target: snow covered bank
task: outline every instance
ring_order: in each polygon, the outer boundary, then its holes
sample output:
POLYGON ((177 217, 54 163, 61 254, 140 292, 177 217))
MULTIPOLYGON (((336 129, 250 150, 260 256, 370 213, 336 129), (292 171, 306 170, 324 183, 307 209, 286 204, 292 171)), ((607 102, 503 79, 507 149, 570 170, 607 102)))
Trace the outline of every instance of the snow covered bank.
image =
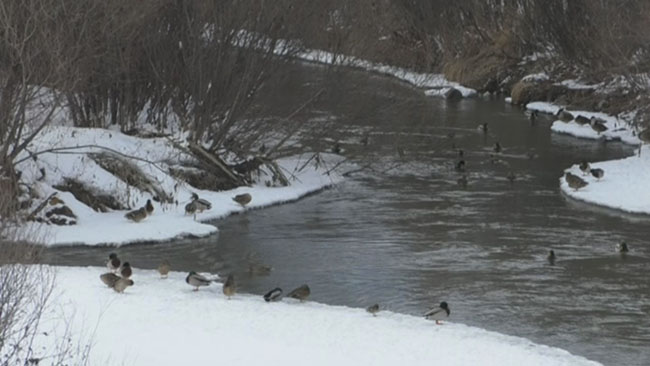
MULTIPOLYGON (((130 365, 290 365, 297 364, 320 365, 499 365, 598 365, 594 362, 559 349, 535 344, 525 339, 508 336, 460 324, 448 323, 439 326, 422 318, 384 311, 374 317, 361 309, 325 305, 307 301, 303 303, 289 299, 274 303, 265 303, 262 296, 239 294, 227 301, 218 282, 195 293, 185 282, 185 273, 171 273, 168 279, 160 279, 157 272, 134 269, 133 278, 135 285, 126 289, 124 294, 115 293, 100 282, 99 276, 105 269, 97 267, 81 268, 57 267, 57 286, 59 310, 69 318, 74 314, 72 326, 73 334, 95 329, 90 355, 91 365, 121 364, 130 365)), ((56 335, 63 331, 53 321, 43 323, 43 331, 52 328, 47 334, 56 335)), ((33 349, 52 341, 52 336, 41 335, 33 349)), ((301 282, 286 285, 285 292, 301 282)), ((450 304, 453 321, 454 305, 450 304)))
POLYGON ((339 64, 345 66, 353 67, 369 71, 391 76, 420 88, 425 89, 425 94, 431 96, 444 96, 451 89, 457 89, 465 97, 471 97, 477 94, 476 90, 465 87, 455 82, 449 81, 442 74, 424 73, 420 73, 397 67, 376 63, 351 56, 338 55, 322 50, 308 50, 298 54, 298 58, 307 61, 328 64, 339 64))
POLYGON ((650 166, 650 146, 642 146, 641 154, 618 160, 590 163, 591 168, 599 168, 604 170, 604 177, 599 180, 591 176, 583 176, 577 164, 566 170, 589 182, 587 186, 577 191, 569 187, 564 178, 560 178, 560 188, 569 197, 594 204, 637 214, 650 214, 650 166))
MULTIPOLYGON (((588 124, 580 125, 573 120, 569 122, 565 122, 557 120, 551 125, 551 130, 555 132, 571 135, 579 138, 600 140, 598 139, 615 140, 619 140, 625 143, 630 144, 638 145, 640 141, 629 126, 627 122, 616 117, 602 113, 578 110, 565 110, 574 116, 574 118, 580 115, 589 119, 593 117, 603 120, 608 130, 599 134, 588 124)), ((561 107, 555 104, 546 102, 531 102, 526 105, 527 109, 544 113, 555 115, 561 107)))
POLYGON ((59 126, 46 129, 33 143, 30 150, 41 151, 54 147, 67 147, 66 153, 55 151, 39 155, 37 160, 28 159, 18 165, 23 174, 23 181, 32 182, 32 187, 42 198, 54 193, 77 215, 76 225, 63 226, 36 224, 28 229, 38 229, 44 245, 83 244, 91 245, 106 244, 118 245, 129 243, 167 240, 180 236, 205 236, 217 231, 217 227, 199 222, 220 218, 245 209, 231 199, 237 194, 250 193, 253 199, 245 208, 257 208, 298 199, 303 196, 339 182, 342 178, 334 172, 325 175, 339 157, 332 155, 322 155, 318 162, 306 162, 312 155, 298 156, 281 159, 277 163, 292 183, 286 187, 269 187, 271 178, 263 169, 257 183, 251 187, 241 187, 228 191, 216 192, 196 189, 170 175, 170 168, 183 167, 184 153, 174 147, 173 143, 165 138, 144 139, 125 135, 117 131, 101 129, 63 127, 59 126), (122 180, 104 169, 92 158, 93 153, 108 153, 135 158, 131 160, 158 190, 171 193, 178 204, 154 202, 154 214, 139 223, 128 221, 124 216, 127 210, 112 210, 108 212, 97 212, 77 199, 72 193, 61 191, 53 188, 67 179, 72 178, 94 189, 95 193, 109 196, 128 207, 139 208, 154 195, 128 185, 122 180), (184 208, 193 192, 212 203, 212 209, 198 214, 195 221, 193 217, 185 214, 184 208))

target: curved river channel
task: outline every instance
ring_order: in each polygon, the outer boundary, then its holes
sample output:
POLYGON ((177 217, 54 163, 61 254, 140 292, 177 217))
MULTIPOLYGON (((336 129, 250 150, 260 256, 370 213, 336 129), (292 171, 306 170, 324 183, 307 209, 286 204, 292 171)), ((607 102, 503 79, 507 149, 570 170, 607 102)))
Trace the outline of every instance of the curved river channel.
MULTIPOLYGON (((248 212, 215 222, 221 231, 216 236, 155 244, 128 245, 116 250, 137 268, 156 268, 161 259, 168 259, 176 271, 193 270, 235 274, 240 291, 261 294, 278 285, 287 291, 305 282, 311 286, 313 301, 359 308, 378 303, 385 309, 417 315, 444 299, 451 305, 451 320, 559 347, 605 364, 650 365, 650 217, 628 215, 571 200, 560 193, 558 181, 564 169, 584 159, 600 161, 633 155, 633 148, 620 143, 588 141, 550 133, 551 120, 541 116, 533 125, 522 111, 497 99, 469 99, 454 103, 422 96, 422 92, 392 79, 349 70, 333 74, 318 66, 293 65, 292 77, 281 81, 287 90, 266 101, 279 111, 290 110, 325 83, 336 83, 338 91, 323 95, 305 115, 316 124, 321 120, 336 126, 338 132, 315 142, 327 146, 339 141, 345 155, 364 170, 351 174, 343 184, 293 203, 248 212), (457 185, 460 174, 454 168, 461 147, 467 164, 467 188, 457 185), (248 274, 250 260, 274 267, 269 275, 248 274), (632 250, 625 259, 614 252, 614 245, 624 239, 632 250), (549 248, 558 254, 554 267, 545 259, 549 248), (493 157, 493 147, 498 140, 504 151, 493 157), (478 124, 488 122, 488 134, 477 131, 478 124), (512 185, 506 177, 511 171, 517 176, 512 185)), ((46 250, 46 262, 67 265, 102 265, 110 249, 73 246, 46 250)))

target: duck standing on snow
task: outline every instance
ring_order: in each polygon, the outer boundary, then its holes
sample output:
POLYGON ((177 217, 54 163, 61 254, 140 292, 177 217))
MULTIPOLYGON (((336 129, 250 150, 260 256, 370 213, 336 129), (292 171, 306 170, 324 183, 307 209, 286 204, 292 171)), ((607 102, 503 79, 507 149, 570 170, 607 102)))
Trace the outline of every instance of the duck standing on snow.
POLYGON ((595 169, 590 169, 590 172, 592 176, 599 180, 604 177, 604 170, 599 168, 593 168, 595 169))
POLYGON ((590 122, 592 129, 598 133, 599 134, 608 130, 604 122, 606 122, 604 120, 595 118, 596 117, 592 117, 590 122))
POLYGON ((575 118, 575 122, 581 125, 585 125, 590 124, 590 119, 586 117, 581 115, 577 115, 575 118))
POLYGON ((293 290, 287 294, 287 297, 289 297, 297 299, 301 301, 302 303, 310 294, 310 290, 309 286, 305 284, 293 290))
POLYGON ((560 108, 556 113, 556 117, 561 121, 565 122, 569 122, 574 119, 574 117, 571 113, 567 112, 564 108, 560 108))
POLYGON ((440 321, 450 316, 450 310, 447 303, 443 301, 443 302, 440 303, 439 307, 436 307, 428 311, 424 314, 425 318, 429 320, 435 320, 437 324, 441 324, 440 321))
POLYGON ((112 272, 117 272, 121 266, 121 262, 115 253, 109 253, 109 258, 106 264, 107 269, 112 272))
POLYGON ((120 269, 120 271, 119 271, 122 278, 126 278, 127 279, 131 277, 132 273, 132 269, 129 262, 124 262, 124 263, 120 269))
POLYGON ((134 285, 134 281, 133 280, 124 278, 121 278, 117 280, 112 288, 117 292, 119 293, 123 293, 126 288, 134 285))
POLYGON ((281 299, 282 291, 281 287, 276 287, 265 294, 263 297, 266 302, 273 302, 277 301, 281 299))
POLYGON ((193 203, 195 207, 195 212, 200 213, 204 211, 212 209, 211 208, 211 203, 208 201, 199 197, 196 193, 192 193, 192 202, 190 203, 193 203))
POLYGON ((579 164, 579 168, 583 173, 583 175, 588 175, 590 171, 590 167, 589 163, 585 160, 584 160, 579 164))
POLYGON ((581 178, 568 172, 565 175, 565 179, 568 184, 570 188, 572 188, 576 191, 579 189, 583 188, 589 184, 581 178))
POLYGON ((146 202, 145 206, 144 206, 148 216, 150 216, 153 214, 154 208, 150 199, 149 198, 146 202))
POLYGON ((164 260, 159 264, 158 269, 159 274, 160 272, 161 278, 167 278, 171 268, 170 263, 166 260, 164 260))
POLYGON ((101 275, 100 276, 101 281, 105 284, 110 288, 114 288, 115 283, 121 278, 115 274, 111 272, 108 273, 105 273, 101 275))
POLYGON ((233 200, 234 201, 244 207, 251 202, 252 198, 252 197, 249 193, 245 193, 243 194, 239 194, 232 198, 233 200))
POLYGON ((205 277, 201 275, 196 273, 195 271, 191 271, 186 278, 186 283, 196 288, 192 291, 198 291, 200 286, 209 286, 211 282, 210 280, 205 277))
POLYGON ((379 304, 375 304, 366 308, 366 311, 373 315, 373 316, 377 316, 376 315, 380 310, 379 304))
POLYGON ((223 286, 222 290, 224 295, 228 297, 228 299, 235 295, 236 291, 236 284, 234 278, 234 277, 231 273, 227 278, 227 279, 223 286))
POLYGON ((547 258, 548 261, 550 265, 555 265, 556 256, 553 250, 550 250, 548 255, 547 258))
POLYGON ((129 220, 137 223, 143 220, 147 217, 147 212, 145 207, 141 207, 141 208, 131 211, 125 214, 125 218, 129 220))

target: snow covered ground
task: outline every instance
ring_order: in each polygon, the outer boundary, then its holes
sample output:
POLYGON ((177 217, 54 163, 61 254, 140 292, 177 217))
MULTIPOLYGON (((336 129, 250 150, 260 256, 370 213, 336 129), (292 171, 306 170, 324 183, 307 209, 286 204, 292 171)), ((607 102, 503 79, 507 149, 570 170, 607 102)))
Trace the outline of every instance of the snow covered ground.
POLYGON ((196 189, 172 177, 168 171, 169 166, 179 167, 169 162, 183 160, 183 154, 166 138, 144 139, 125 135, 117 131, 101 129, 54 126, 43 131, 30 147, 30 151, 41 151, 53 147, 67 147, 66 153, 55 152, 39 155, 37 160, 28 159, 18 165, 23 174, 23 181, 33 182, 32 189, 37 190, 41 197, 46 197, 55 192, 77 216, 77 225, 64 226, 37 224, 30 226, 29 230, 39 230, 37 237, 46 245, 85 244, 89 245, 108 244, 117 245, 129 243, 167 240, 180 236, 205 236, 217 231, 216 227, 202 222, 245 210, 231 199, 237 194, 250 193, 253 199, 245 209, 257 208, 298 199, 303 196, 341 181, 341 177, 335 172, 327 172, 340 157, 329 154, 322 155, 318 165, 315 161, 305 164, 311 154, 281 159, 277 162, 291 182, 289 187, 267 187, 266 182, 271 176, 262 176, 253 187, 240 187, 229 191, 215 192, 196 189), (166 192, 171 192, 178 204, 163 204, 154 201, 154 214, 138 224, 124 218, 125 211, 97 212, 76 199, 71 193, 54 190, 53 186, 60 184, 67 178, 73 178, 93 188, 97 193, 112 196, 126 206, 136 208, 143 206, 152 194, 126 185, 124 181, 105 170, 92 159, 89 154, 108 152, 141 159, 132 161, 151 181, 153 185, 166 192), (212 209, 198 214, 196 218, 185 215, 184 208, 193 192, 212 203, 212 209), (41 169, 46 170, 46 175, 42 177, 41 169))
MULTIPOLYGON (((127 288, 124 294, 117 294, 100 282, 99 275, 106 269, 98 267, 56 267, 57 301, 59 305, 43 324, 42 328, 47 334, 40 333, 34 349, 49 345, 65 329, 61 319, 71 319, 71 333, 87 335, 81 342, 92 342, 90 365, 292 365, 296 364, 315 365, 499 365, 595 365, 599 364, 560 349, 534 344, 528 340, 453 323, 454 305, 450 304, 452 321, 439 325, 419 317, 383 311, 375 318, 364 310, 288 299, 275 303, 267 303, 258 295, 238 294, 228 301, 223 294, 219 282, 195 292, 185 282, 185 273, 172 272, 168 279, 161 279, 157 272, 134 269, 134 286, 127 288)), ((285 285, 285 293, 300 282, 285 285)), ((47 364, 47 358, 40 365, 47 364)))
POLYGON ((462 86, 458 83, 447 80, 442 74, 426 73, 419 73, 402 68, 393 66, 376 63, 350 56, 340 55, 334 55, 333 53, 321 50, 308 50, 298 54, 298 58, 308 61, 326 64, 338 64, 358 68, 369 71, 391 76, 420 88, 425 89, 425 94, 431 96, 443 96, 452 88, 457 89, 465 97, 471 97, 477 94, 476 90, 462 86))
POLYGON ((564 178, 560 178, 560 187, 565 194, 575 199, 631 213, 642 214, 650 214, 650 146, 642 146, 641 156, 635 155, 624 159, 599 162, 590 162, 591 168, 599 168, 604 170, 604 177, 599 180, 590 175, 586 176, 582 174, 577 164, 566 170, 578 176, 588 182, 587 186, 576 191, 568 186, 564 178))

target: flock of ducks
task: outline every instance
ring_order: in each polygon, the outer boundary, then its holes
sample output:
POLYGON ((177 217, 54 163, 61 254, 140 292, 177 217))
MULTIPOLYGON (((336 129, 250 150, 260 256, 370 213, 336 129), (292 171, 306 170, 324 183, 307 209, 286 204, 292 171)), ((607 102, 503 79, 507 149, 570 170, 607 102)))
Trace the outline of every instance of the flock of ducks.
MULTIPOLYGON (((599 181, 603 178, 605 173, 603 169, 597 168, 591 168, 590 164, 585 160, 584 160, 579 164, 579 168, 582 172, 584 177, 586 175, 591 175, 599 181)), ((588 184, 585 180, 578 176, 569 172, 565 172, 565 179, 570 188, 574 189, 576 191, 587 186, 588 184)))
MULTIPOLYGON (((192 193, 190 201, 185 207, 185 215, 193 215, 196 220, 196 214, 212 209, 212 204, 208 201, 199 197, 197 193, 192 193)), ((153 214, 154 210, 154 206, 149 198, 145 205, 137 209, 130 211, 125 214, 125 218, 130 221, 138 223, 142 221, 153 214)), ((252 201, 252 196, 248 193, 241 194, 238 194, 231 199, 242 207, 244 207, 252 201)))
MULTIPOLYGON (((122 263, 116 253, 110 253, 106 265, 109 272, 100 275, 100 280, 106 285, 118 293, 122 293, 130 286, 134 286, 134 281, 130 278, 133 273, 131 266, 128 262, 122 263)), ((263 295, 264 302, 274 302, 281 301, 283 297, 295 299, 303 302, 311 295, 311 289, 307 284, 303 284, 283 296, 283 290, 279 287, 275 287, 263 295)), ((194 271, 190 271, 184 281, 193 288, 193 291, 199 291, 199 288, 208 286, 214 282, 221 282, 221 279, 210 279, 194 271)), ((435 320, 437 325, 451 314, 447 303, 443 301, 440 305, 429 310, 424 315, 425 319, 435 320)), ((230 299, 237 293, 237 287, 234 276, 230 273, 223 284, 222 291, 225 296, 230 299)), ((169 261, 165 260, 158 265, 158 272, 163 279, 168 277, 171 267, 169 261)), ((374 316, 381 310, 379 304, 375 304, 365 309, 374 316)))

